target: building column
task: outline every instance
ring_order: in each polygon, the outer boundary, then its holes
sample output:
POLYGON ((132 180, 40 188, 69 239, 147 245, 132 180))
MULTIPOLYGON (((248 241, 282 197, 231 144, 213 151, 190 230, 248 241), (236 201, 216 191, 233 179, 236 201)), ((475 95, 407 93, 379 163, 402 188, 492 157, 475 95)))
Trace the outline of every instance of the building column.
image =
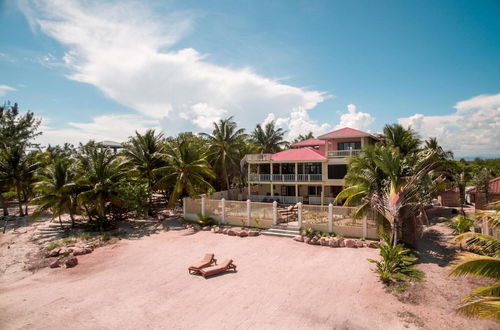
POLYGON ((270 194, 272 196, 274 196, 274 192, 273 179, 273 165, 271 161, 270 166, 270 191, 271 189, 270 194))
POLYGON ((298 195, 299 185, 297 184, 296 183, 295 187, 296 203, 300 201, 298 199, 299 193, 298 195))
POLYGON ((321 188, 321 196, 320 194, 321 198, 320 196, 321 202, 321 206, 323 206, 324 202, 324 186, 322 183, 321 188))
POLYGON ((295 162, 295 172, 294 170, 295 174, 295 181, 298 181, 298 164, 299 163, 295 162))

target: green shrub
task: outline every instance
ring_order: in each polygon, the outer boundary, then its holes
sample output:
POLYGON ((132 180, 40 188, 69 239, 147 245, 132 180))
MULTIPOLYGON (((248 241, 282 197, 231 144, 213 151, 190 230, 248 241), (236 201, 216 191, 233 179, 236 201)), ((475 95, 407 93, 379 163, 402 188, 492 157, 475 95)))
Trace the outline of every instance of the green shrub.
POLYGON ((200 226, 209 226, 215 224, 215 220, 211 217, 207 215, 199 215, 197 222, 200 226))
POLYGON ((123 180, 116 185, 113 189, 117 196, 117 200, 124 201, 117 206, 113 210, 115 217, 120 217, 122 213, 132 212, 135 217, 146 217, 148 214, 148 205, 149 191, 147 185, 147 183, 139 181, 129 181, 123 180))
POLYGON ((52 242, 48 244, 46 248, 47 251, 50 251, 60 246, 58 242, 52 242))
POLYGON ((261 226, 261 220, 257 218, 253 219, 252 218, 254 225, 255 223, 255 227, 260 228, 261 226))
POLYGON ((461 216, 457 216, 454 220, 449 223, 449 227, 453 229, 455 235, 461 234, 470 231, 471 226, 473 226, 474 222, 473 220, 460 215, 461 216))
POLYGON ((376 264, 376 272, 384 283, 390 283, 394 281, 415 280, 420 280, 422 277, 422 273, 415 268, 416 257, 412 254, 410 250, 405 248, 402 244, 398 244, 393 248, 393 239, 392 235, 385 235, 381 237, 381 242, 377 244, 380 251, 381 260, 368 259, 369 262, 376 264))
POLYGON ((301 235, 309 238, 313 238, 317 233, 313 228, 309 227, 305 227, 301 228, 301 235))

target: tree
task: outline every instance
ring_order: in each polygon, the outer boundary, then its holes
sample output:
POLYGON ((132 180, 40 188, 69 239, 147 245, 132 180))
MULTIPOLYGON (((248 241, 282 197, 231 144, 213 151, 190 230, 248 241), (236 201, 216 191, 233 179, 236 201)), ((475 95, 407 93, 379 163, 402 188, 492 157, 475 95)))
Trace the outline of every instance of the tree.
POLYGON ((211 135, 204 133, 199 134, 207 139, 209 146, 209 158, 215 169, 221 171, 222 175, 226 182, 226 187, 229 191, 230 187, 229 171, 238 171, 239 166, 240 156, 238 151, 243 144, 246 137, 243 129, 238 129, 236 124, 233 120, 233 116, 212 124, 214 124, 214 129, 211 135))
POLYGON ((282 146, 286 144, 286 141, 284 140, 284 136, 286 132, 281 128, 276 128, 275 121, 271 121, 265 125, 263 130, 262 125, 258 124, 254 130, 251 135, 251 140, 258 146, 259 152, 264 153, 274 153, 280 151, 282 146))
POLYGON ((123 154, 128 160, 127 164, 131 170, 129 173, 136 177, 144 178, 147 182, 147 187, 149 192, 148 203, 148 213, 151 214, 152 208, 152 196, 156 181, 154 170, 163 166, 164 162, 161 156, 163 149, 163 133, 156 134, 154 130, 150 129, 146 133, 142 135, 137 132, 135 136, 130 138, 124 149, 123 154))
POLYGON ((417 133, 413 129, 409 128, 405 128, 401 125, 397 124, 393 124, 391 125, 386 125, 383 130, 383 134, 381 138, 382 143, 387 146, 397 148, 402 156, 404 157, 410 154, 417 152, 421 143, 417 133))
POLYGON ((300 134, 297 138, 294 139, 292 144, 295 144, 309 139, 313 139, 315 138, 313 134, 313 132, 309 131, 308 133, 304 135, 300 134))
POLYGON ((53 216, 58 216, 61 227, 62 227, 61 215, 68 212, 72 221, 72 227, 75 223, 75 216, 77 205, 76 197, 79 189, 75 182, 76 176, 75 172, 72 170, 69 159, 61 158, 56 158, 54 162, 41 171, 37 177, 38 181, 33 188, 37 195, 30 203, 37 206, 32 217, 38 217, 44 212, 50 210, 53 216))
POLYGON ((26 153, 24 144, 16 144, 18 145, 8 146, 0 151, 0 181, 5 185, 12 187, 15 191, 17 196, 20 216, 26 215, 22 208, 23 198, 22 198, 24 186, 29 179, 33 176, 38 166, 38 165, 34 160, 34 153, 26 153))
POLYGON ((192 141, 182 139, 168 143, 165 153, 163 155, 167 165, 153 171, 162 177, 158 180, 158 184, 167 184, 172 187, 168 205, 173 206, 178 199, 186 194, 193 197, 205 192, 213 190, 212 186, 207 180, 215 178, 215 175, 207 159, 206 155, 200 153, 200 151, 192 147, 192 141))
POLYGON ((475 183, 477 187, 477 191, 483 193, 485 197, 487 205, 489 202, 490 204, 490 182, 492 179, 491 171, 487 168, 483 168, 478 171, 478 172, 475 177, 474 182, 475 183))

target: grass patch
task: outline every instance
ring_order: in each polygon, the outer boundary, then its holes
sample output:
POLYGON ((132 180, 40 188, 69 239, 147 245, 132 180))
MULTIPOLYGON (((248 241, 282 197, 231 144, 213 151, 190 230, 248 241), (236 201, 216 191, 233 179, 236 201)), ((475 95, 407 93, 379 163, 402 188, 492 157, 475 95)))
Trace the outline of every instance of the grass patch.
POLYGON ((57 242, 52 242, 48 244, 46 248, 47 251, 50 251, 60 246, 61 245, 57 242))

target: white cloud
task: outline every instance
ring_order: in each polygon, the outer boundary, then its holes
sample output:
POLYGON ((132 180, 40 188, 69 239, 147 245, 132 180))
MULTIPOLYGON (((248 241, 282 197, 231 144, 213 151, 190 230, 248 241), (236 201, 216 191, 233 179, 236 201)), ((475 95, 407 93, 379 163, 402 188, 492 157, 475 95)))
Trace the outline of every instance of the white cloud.
POLYGON ((143 133, 150 128, 160 130, 157 120, 148 120, 139 115, 133 114, 108 114, 92 118, 91 122, 72 122, 66 123, 66 128, 61 129, 51 126, 51 118, 42 118, 41 131, 44 133, 37 139, 37 143, 44 145, 50 144, 54 145, 68 142, 76 145, 80 142, 85 143, 91 140, 100 141, 107 140, 111 140, 119 142, 124 142, 130 136, 134 135, 136 131, 143 133))
POLYGON ((192 22, 189 13, 176 13, 160 17, 139 2, 134 3, 117 1, 112 3, 49 0, 41 2, 24 1, 21 8, 32 24, 68 48, 62 60, 70 70, 69 79, 94 85, 110 98, 148 117, 157 119, 168 134, 174 134, 180 130, 199 130, 208 128, 207 121, 231 115, 244 127, 251 128, 271 111, 278 117, 289 116, 308 116, 306 112, 329 96, 319 91, 311 91, 288 85, 262 76, 247 68, 230 68, 211 64, 206 56, 191 48, 176 50, 172 48, 191 30, 192 22))
POLYGON ((406 126, 410 125, 420 133, 425 138, 432 137, 436 137, 445 149, 452 150, 456 156, 500 156, 500 93, 493 95, 481 95, 462 101, 458 102, 455 106, 456 111, 450 115, 438 116, 425 116, 421 114, 416 114, 410 117, 397 119, 399 123, 406 126))
POLYGON ((357 112, 357 107, 353 104, 349 104, 347 107, 347 113, 342 113, 340 117, 340 123, 335 126, 335 129, 340 129, 346 127, 358 129, 364 131, 370 131, 370 125, 374 122, 375 118, 368 113, 362 112, 357 112))
POLYGON ((12 87, 5 85, 0 85, 0 97, 6 96, 7 92, 12 91, 16 91, 16 89, 12 87))

